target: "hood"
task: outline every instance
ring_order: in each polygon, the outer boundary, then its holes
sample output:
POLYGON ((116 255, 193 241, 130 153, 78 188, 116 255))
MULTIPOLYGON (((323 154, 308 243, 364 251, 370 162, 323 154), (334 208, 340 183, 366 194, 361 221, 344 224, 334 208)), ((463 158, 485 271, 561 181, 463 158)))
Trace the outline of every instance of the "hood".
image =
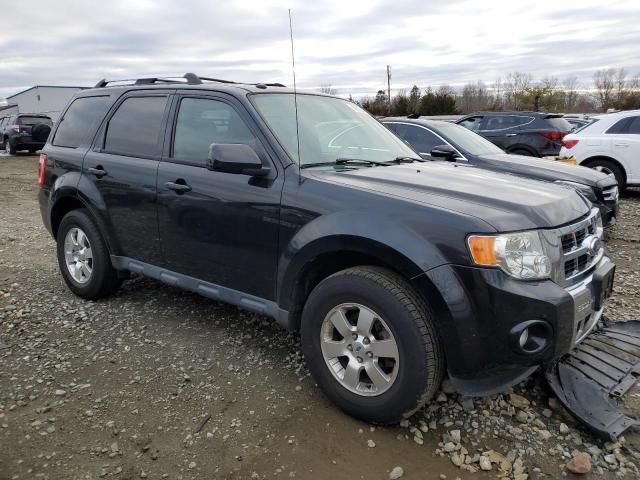
POLYGON ((496 168, 506 173, 521 175, 546 181, 554 181, 558 180, 575 182, 594 187, 604 188, 616 184, 615 178, 602 173, 590 168, 574 165, 567 164, 562 162, 518 155, 502 154, 493 154, 491 155, 482 155, 478 156, 484 167, 492 168, 496 168))
POLYGON ((315 170, 312 175, 322 179, 349 186, 453 211, 480 219, 487 223, 500 232, 540 228, 550 228, 569 223, 590 212, 586 202, 572 190, 544 182, 497 173, 471 166, 439 162, 428 162, 364 168, 339 172, 315 170))

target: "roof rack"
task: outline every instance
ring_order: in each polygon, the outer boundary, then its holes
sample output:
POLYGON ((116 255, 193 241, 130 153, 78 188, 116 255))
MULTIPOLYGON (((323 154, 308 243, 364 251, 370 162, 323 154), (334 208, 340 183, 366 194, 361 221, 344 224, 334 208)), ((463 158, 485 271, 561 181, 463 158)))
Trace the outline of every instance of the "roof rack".
POLYGON ((259 88, 274 87, 285 87, 285 85, 278 83, 249 83, 205 77, 201 77, 193 73, 188 72, 181 77, 155 77, 132 79, 108 80, 102 78, 93 88, 103 88, 109 86, 109 84, 119 84, 110 86, 135 85, 173 84, 201 85, 204 81, 227 84, 246 85, 251 85, 259 88))

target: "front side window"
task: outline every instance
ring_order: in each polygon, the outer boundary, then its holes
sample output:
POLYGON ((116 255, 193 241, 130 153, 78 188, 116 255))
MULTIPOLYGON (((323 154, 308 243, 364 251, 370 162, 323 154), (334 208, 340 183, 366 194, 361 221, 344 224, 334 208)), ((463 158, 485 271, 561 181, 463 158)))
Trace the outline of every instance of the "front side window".
POLYGON ((471 131, 476 132, 480 130, 480 125, 482 118, 483 117, 470 117, 460 122, 459 125, 466 128, 471 131))
POLYGON ((82 143, 92 127, 95 127, 104 114, 108 104, 109 96, 97 96, 95 97, 82 97, 74 100, 60 121, 52 145, 65 147, 76 148, 82 143))
POLYGON ((344 158, 382 162, 390 162, 399 157, 415 157, 416 153, 402 141, 360 107, 346 100, 337 98, 306 94, 297 94, 297 111, 298 123, 296 127, 296 112, 294 95, 290 93, 253 94, 251 98, 257 109, 289 155, 295 162, 304 166, 326 163, 333 163, 337 159, 344 158), (298 153, 298 133, 299 137, 299 156, 298 153))
POLYGON ((151 96, 147 97, 129 97, 120 105, 115 113, 111 118, 107 127, 104 146, 105 151, 119 154, 135 156, 155 156, 160 154, 160 143, 162 122, 167 100, 167 96, 151 96))
POLYGON ((245 144, 250 146, 259 153, 261 149, 256 138, 233 107, 222 101, 198 98, 185 98, 181 100, 175 129, 173 148, 173 157, 181 160, 205 164, 211 144, 245 144))
POLYGON ((398 135, 409 143, 417 152, 429 154, 435 146, 444 145, 446 142, 430 131, 424 128, 415 125, 399 124, 398 127, 398 135))

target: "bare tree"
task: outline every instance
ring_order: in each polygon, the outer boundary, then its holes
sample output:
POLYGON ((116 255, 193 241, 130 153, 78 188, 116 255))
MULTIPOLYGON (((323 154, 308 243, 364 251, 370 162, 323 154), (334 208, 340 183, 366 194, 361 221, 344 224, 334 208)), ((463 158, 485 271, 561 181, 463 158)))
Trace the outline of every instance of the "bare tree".
POLYGON ((593 78, 594 85, 596 89, 596 94, 599 105, 602 111, 606 111, 611 105, 613 101, 613 92, 615 87, 616 69, 612 68, 604 70, 598 70, 594 73, 593 78))
POLYGON ((332 84, 321 84, 320 88, 320 92, 325 94, 332 95, 337 95, 338 91, 337 89, 332 88, 332 84))
POLYGON ((530 73, 517 72, 513 72, 507 75, 504 85, 505 93, 505 105, 515 110, 518 110, 522 108, 522 97, 526 94, 526 90, 530 88, 533 81, 533 77, 530 73))
POLYGON ((564 108, 565 112, 575 112, 575 110, 578 98, 579 92, 578 93, 579 84, 578 80, 576 76, 571 76, 563 79, 562 85, 564 92, 564 108))

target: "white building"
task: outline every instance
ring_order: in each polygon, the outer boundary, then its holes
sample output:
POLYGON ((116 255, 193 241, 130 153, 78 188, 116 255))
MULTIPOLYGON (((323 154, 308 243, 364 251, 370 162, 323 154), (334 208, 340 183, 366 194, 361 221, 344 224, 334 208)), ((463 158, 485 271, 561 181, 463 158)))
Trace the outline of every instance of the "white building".
POLYGON ((62 110, 74 94, 87 87, 55 86, 35 86, 10 96, 6 98, 7 106, 0 106, 0 116, 10 115, 14 113, 29 113, 46 114, 56 121, 62 110))

